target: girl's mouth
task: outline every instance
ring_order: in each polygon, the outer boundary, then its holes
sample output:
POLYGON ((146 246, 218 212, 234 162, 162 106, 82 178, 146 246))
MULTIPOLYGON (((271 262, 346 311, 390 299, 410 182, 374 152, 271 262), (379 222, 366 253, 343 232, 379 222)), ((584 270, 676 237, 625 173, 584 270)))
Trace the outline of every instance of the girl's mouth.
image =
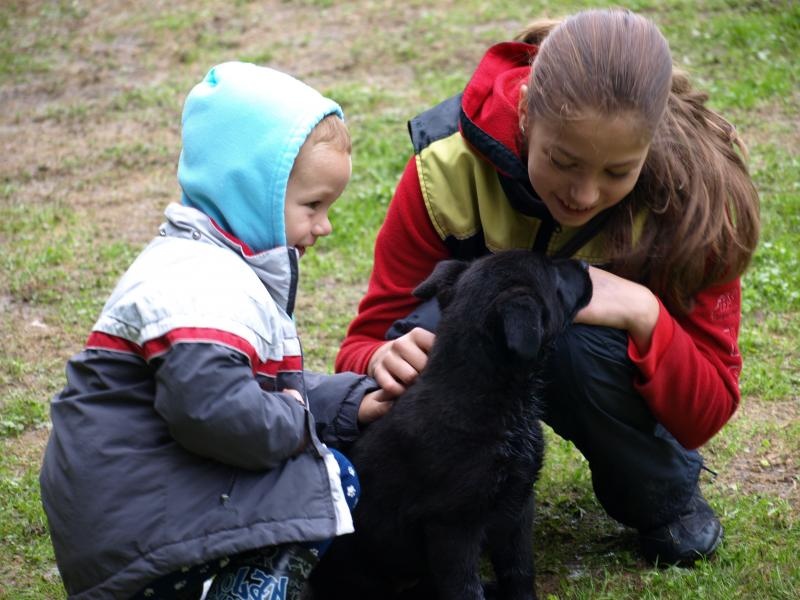
POLYGON ((556 199, 564 211, 570 214, 580 214, 585 213, 593 209, 595 206, 584 207, 586 208, 577 207, 566 202, 559 197, 555 196, 556 199))

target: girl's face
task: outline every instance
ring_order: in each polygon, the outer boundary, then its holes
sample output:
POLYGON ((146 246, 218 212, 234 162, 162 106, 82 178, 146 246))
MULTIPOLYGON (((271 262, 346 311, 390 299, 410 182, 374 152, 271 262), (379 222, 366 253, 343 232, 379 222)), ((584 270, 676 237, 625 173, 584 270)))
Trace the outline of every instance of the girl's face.
POLYGON ((297 247, 301 257, 307 248, 313 246, 317 238, 329 235, 333 231, 328 216, 329 209, 345 188, 351 175, 351 155, 330 144, 324 143, 311 144, 307 143, 302 146, 297 157, 288 182, 285 200, 284 213, 287 245, 297 247))
POLYGON ((637 117, 623 114, 610 118, 587 113, 584 118, 553 123, 530 117, 527 113, 527 87, 523 86, 520 103, 520 123, 527 138, 528 152, 528 172, 533 188, 546 205, 554 219, 561 225, 576 227, 583 225, 600 212, 620 202, 633 188, 639 176, 650 146, 650 138, 643 133, 637 117))

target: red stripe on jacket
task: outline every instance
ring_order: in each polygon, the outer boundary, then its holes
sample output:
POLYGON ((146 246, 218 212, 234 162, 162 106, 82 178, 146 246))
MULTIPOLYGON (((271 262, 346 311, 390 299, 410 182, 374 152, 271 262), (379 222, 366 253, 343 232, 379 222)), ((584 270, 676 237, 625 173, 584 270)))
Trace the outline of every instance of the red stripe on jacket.
POLYGON ((141 346, 124 338, 97 331, 91 333, 86 344, 86 349, 97 349, 121 352, 138 356, 147 361, 162 355, 169 351, 177 343, 210 343, 226 346, 239 352, 247 357, 254 373, 274 377, 280 372, 302 371, 302 356, 298 355, 285 356, 281 361, 269 359, 263 362, 253 347, 248 341, 241 337, 226 331, 210 328, 194 328, 188 327, 171 330, 161 337, 149 340, 141 346))

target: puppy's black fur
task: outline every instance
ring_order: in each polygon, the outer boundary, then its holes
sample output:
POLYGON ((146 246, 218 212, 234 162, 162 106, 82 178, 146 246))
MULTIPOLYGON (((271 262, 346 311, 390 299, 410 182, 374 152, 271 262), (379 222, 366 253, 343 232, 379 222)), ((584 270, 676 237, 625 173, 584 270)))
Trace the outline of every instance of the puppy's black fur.
POLYGON ((487 256, 470 263, 452 260, 442 262, 414 292, 423 299, 436 296, 442 309, 436 340, 424 371, 388 414, 369 426, 349 452, 362 484, 362 496, 354 514, 356 533, 336 539, 311 578, 314 599, 385 600, 401 597, 414 587, 413 597, 461 600, 484 599, 479 573, 479 558, 485 548, 494 568, 499 599, 535 599, 532 541, 533 486, 542 462, 543 445, 539 414, 540 369, 548 346, 591 298, 591 282, 585 269, 574 260, 551 261, 531 252, 511 250, 487 256))

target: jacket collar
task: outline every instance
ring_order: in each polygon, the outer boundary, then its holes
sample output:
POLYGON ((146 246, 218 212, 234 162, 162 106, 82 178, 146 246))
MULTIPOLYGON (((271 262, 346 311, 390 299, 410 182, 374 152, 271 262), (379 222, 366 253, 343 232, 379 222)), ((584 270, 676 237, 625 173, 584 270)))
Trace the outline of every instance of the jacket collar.
MULTIPOLYGON (((558 226, 531 185, 521 141, 518 106, 520 89, 530 79, 531 65, 538 51, 538 46, 520 42, 504 42, 489 47, 463 92, 459 122, 461 133, 471 146, 494 165, 508 200, 518 212, 541 219, 545 224, 539 229, 534 245, 534 250, 546 252, 552 233, 558 226)), ((572 256, 603 228, 611 214, 611 208, 597 215, 554 254, 558 256, 572 256)))
POLYGON ((194 240, 203 243, 208 243, 231 251, 244 260, 259 278, 273 299, 290 316, 294 308, 299 275, 298 264, 299 255, 295 247, 282 246, 256 253, 244 243, 223 230, 208 216, 194 208, 171 202, 165 210, 166 221, 159 228, 160 235, 194 240))
POLYGON ((518 109, 520 87, 528 80, 532 61, 539 47, 521 42, 504 42, 493 46, 487 51, 472 76, 463 93, 460 123, 462 134, 477 151, 493 163, 500 172, 516 179, 527 178, 527 171, 520 157, 520 135, 518 109))

